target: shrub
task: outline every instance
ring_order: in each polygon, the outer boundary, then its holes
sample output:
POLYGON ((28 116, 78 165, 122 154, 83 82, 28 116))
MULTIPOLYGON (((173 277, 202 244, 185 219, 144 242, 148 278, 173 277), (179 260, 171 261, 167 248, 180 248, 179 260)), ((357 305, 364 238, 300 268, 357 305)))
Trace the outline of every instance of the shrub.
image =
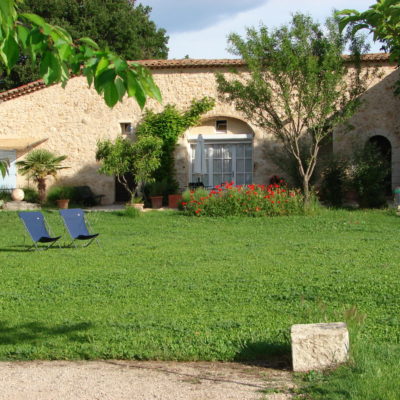
POLYGON ((348 182, 347 170, 348 168, 348 162, 342 160, 336 159, 332 159, 326 167, 322 172, 322 179, 320 188, 320 192, 322 199, 332 206, 337 207, 341 207, 343 203, 345 189, 348 182))
POLYGON ((3 200, 5 202, 11 201, 11 192, 8 190, 0 190, 0 200, 3 200))
POLYGON ((363 150, 356 151, 355 154, 353 164, 351 167, 351 183, 358 196, 360 207, 365 207, 376 208, 386 206, 386 178, 390 167, 383 159, 375 144, 368 143, 363 150))
POLYGON ((72 203, 76 201, 77 196, 77 192, 75 187, 69 186, 52 186, 48 192, 47 198, 47 202, 50 204, 56 204, 56 201, 62 199, 70 199, 72 203))
POLYGON ((29 187, 25 187, 24 189, 23 187, 24 195, 24 199, 26 202, 33 203, 38 203, 39 201, 39 195, 38 191, 33 188, 29 187))
POLYGON ((214 217, 227 216, 236 216, 243 215, 256 217, 261 216, 274 216, 283 215, 304 214, 305 210, 304 205, 304 197, 299 190, 290 190, 277 184, 269 185, 260 185, 234 186, 233 183, 226 183, 220 186, 216 186, 214 190, 208 191, 201 188, 194 191, 184 191, 182 204, 187 215, 208 216, 214 217))

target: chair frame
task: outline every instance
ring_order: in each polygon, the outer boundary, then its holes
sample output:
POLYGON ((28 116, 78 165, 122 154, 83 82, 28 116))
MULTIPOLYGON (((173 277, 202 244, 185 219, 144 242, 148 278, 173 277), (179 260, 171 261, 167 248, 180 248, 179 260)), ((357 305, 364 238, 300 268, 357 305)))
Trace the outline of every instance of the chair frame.
POLYGON ((48 233, 49 233, 49 237, 50 237, 56 240, 51 241, 49 245, 45 246, 38 246, 39 241, 34 241, 27 225, 24 219, 20 217, 20 216, 19 212, 18 215, 21 220, 22 221, 25 228, 23 238, 24 242, 24 246, 28 235, 30 239, 31 239, 33 243, 30 247, 25 250, 29 251, 34 248, 36 252, 37 251, 40 251, 47 250, 57 243, 59 248, 61 248, 61 244, 57 241, 62 237, 60 236, 55 238, 50 227, 47 222, 43 214, 39 211, 34 211, 36 212, 40 212, 41 216, 42 214, 44 224, 48 233))
MULTIPOLYGON (((100 248, 101 248, 100 241, 99 243, 98 235, 90 239, 86 239, 89 241, 85 244, 80 245, 82 246, 77 246, 75 242, 77 240, 81 240, 77 238, 73 238, 70 231, 68 226, 65 221, 64 217, 62 216, 60 211, 60 216, 63 221, 64 229, 69 235, 72 239, 72 241, 66 246, 68 247, 72 247, 72 244, 74 248, 82 248, 87 247, 95 241, 100 248)), ((92 231, 92 228, 90 223, 86 217, 86 214, 83 209, 77 209, 75 210, 80 210, 82 212, 84 221, 88 229, 88 230, 92 231)))

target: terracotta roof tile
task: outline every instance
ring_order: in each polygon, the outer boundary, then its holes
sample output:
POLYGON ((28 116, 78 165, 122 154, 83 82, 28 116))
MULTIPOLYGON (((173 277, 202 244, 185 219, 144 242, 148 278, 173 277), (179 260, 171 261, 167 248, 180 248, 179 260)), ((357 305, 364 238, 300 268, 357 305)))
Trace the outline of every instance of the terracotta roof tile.
MULTIPOLYGON (((144 60, 136 61, 152 70, 163 69, 188 68, 231 67, 238 66, 244 66, 246 65, 244 61, 240 59, 174 59, 170 60, 144 60)), ((0 93, 0 103, 11 100, 42 89, 46 87, 46 86, 42 79, 37 81, 32 82, 17 88, 0 93)), ((363 61, 369 62, 378 61, 389 61, 389 54, 383 53, 376 53, 374 54, 367 54, 362 57, 363 61)), ((348 56, 343 56, 347 59, 348 59, 348 56)))

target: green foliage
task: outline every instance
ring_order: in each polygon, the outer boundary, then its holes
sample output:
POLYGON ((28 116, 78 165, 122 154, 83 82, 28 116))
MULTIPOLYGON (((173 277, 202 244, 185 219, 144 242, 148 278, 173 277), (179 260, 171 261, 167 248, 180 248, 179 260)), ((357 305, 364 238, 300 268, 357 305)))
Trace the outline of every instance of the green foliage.
POLYGON ((56 204, 57 199, 58 200, 64 199, 68 199, 75 203, 77 196, 77 192, 75 187, 69 186, 54 186, 49 189, 47 196, 47 202, 53 205, 56 204))
POLYGON ((37 203, 39 200, 39 195, 38 191, 30 187, 25 187, 23 188, 24 194, 24 201, 31 203, 37 203))
POLYGON ((236 34, 230 34, 231 53, 241 56, 247 65, 250 75, 238 72, 238 79, 229 79, 222 74, 217 74, 217 81, 221 99, 232 104, 256 125, 273 135, 296 160, 299 173, 302 178, 302 187, 307 200, 309 195, 309 184, 317 163, 321 143, 332 131, 334 127, 345 122, 357 109, 360 103, 359 96, 365 91, 368 80, 369 70, 362 76, 358 57, 362 49, 363 41, 353 41, 355 55, 352 59, 356 67, 353 74, 347 74, 346 61, 341 57, 346 45, 346 40, 340 33, 336 21, 328 20, 325 27, 313 22, 311 17, 295 13, 290 24, 271 31, 265 26, 247 29, 247 38, 242 38, 236 34), (303 138, 309 145, 305 164, 299 150, 299 142, 303 138))
POLYGON ((320 194, 323 200, 332 206, 337 207, 341 207, 343 204, 344 194, 348 184, 348 171, 349 165, 348 161, 336 158, 333 158, 328 164, 322 172, 322 179, 320 189, 320 194))
POLYGON ((39 63, 39 73, 46 84, 61 82, 64 87, 72 75, 78 75, 83 74, 87 79, 89 86, 93 84, 98 94, 102 95, 107 105, 111 108, 126 95, 134 98, 143 109, 147 97, 151 97, 161 101, 161 93, 155 84, 149 71, 139 64, 134 62, 128 63, 122 58, 107 49, 103 51, 92 38, 84 37, 74 40, 66 30, 58 26, 49 24, 41 17, 35 14, 20 12, 20 0, 7 0, 0 3, 0 72, 4 70, 9 74, 21 58, 31 57, 32 63, 39 63))
POLYGON ((26 175, 28 179, 32 179, 38 184, 39 200, 40 204, 43 204, 46 196, 46 179, 49 175, 55 177, 60 169, 69 168, 61 165, 63 161, 68 157, 66 156, 57 156, 45 149, 38 149, 32 151, 27 155, 25 160, 18 161, 16 164, 18 171, 21 175, 26 175))
POLYGON ((7 160, 0 160, 0 175, 4 178, 8 173, 9 161, 7 160))
MULTIPOLYGON (((135 6, 128 0, 87 0, 83 1, 77 0, 66 1, 62 0, 25 0, 20 9, 21 12, 38 14, 47 20, 50 24, 59 26, 65 29, 70 33, 73 41, 83 37, 90 37, 102 48, 107 48, 127 60, 135 60, 161 58, 167 58, 168 48, 164 29, 157 29, 155 25, 150 19, 150 7, 145 7, 141 5, 135 6)), ((38 63, 33 63, 30 57, 21 57, 9 77, 3 75, 0 89, 7 90, 35 80, 40 78, 38 63)))
POLYGON ((400 62, 400 5, 398 0, 377 0, 376 4, 371 5, 368 10, 361 12, 351 9, 342 10, 336 13, 340 18, 340 23, 339 25, 342 31, 346 26, 350 26, 353 34, 362 29, 368 29, 373 35, 374 40, 382 41, 384 44, 383 50, 391 53, 391 59, 400 62))
POLYGON ((6 202, 11 201, 11 194, 9 190, 0 190, 0 200, 1 200, 6 202))
POLYGON ((189 109, 185 111, 178 111, 174 105, 167 105, 162 112, 156 113, 150 110, 146 110, 143 118, 137 127, 136 134, 138 137, 150 135, 161 139, 163 144, 162 149, 161 162, 159 167, 154 174, 156 181, 171 180, 175 176, 174 163, 174 153, 179 137, 190 127, 197 125, 202 115, 213 108, 215 103, 214 99, 207 97, 200 100, 193 100, 189 109))
POLYGON ((357 150, 355 153, 351 168, 351 185, 357 193, 359 200, 360 207, 383 207, 387 205, 386 198, 386 179, 390 166, 383 158, 378 148, 373 143, 367 143, 362 150, 357 150))
MULTIPOLYGON (((288 215, 301 215, 305 213, 304 200, 302 194, 297 190, 289 190, 285 187, 281 187, 277 184, 267 185, 252 185, 236 187, 226 182, 223 186, 218 186, 209 192, 201 188, 194 191, 186 191, 183 196, 183 200, 182 204, 186 215, 197 216, 217 217, 236 216, 265 217, 288 215)), ((307 210, 311 211, 312 207, 307 210)))
POLYGON ((159 167, 162 143, 161 139, 151 136, 140 136, 134 143, 126 138, 118 137, 113 143, 109 140, 98 142, 97 146, 96 159, 102 162, 99 172, 111 176, 115 175, 118 180, 130 194, 132 200, 145 183, 153 181, 153 173, 159 167), (129 185, 125 175, 129 173, 132 174, 135 180, 135 185, 132 189, 129 185))

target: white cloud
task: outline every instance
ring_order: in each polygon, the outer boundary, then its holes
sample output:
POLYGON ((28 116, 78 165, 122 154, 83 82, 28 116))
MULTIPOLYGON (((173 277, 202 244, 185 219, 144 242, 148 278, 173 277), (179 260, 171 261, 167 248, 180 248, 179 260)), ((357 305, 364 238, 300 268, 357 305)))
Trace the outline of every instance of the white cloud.
POLYGON ((169 33, 198 30, 214 24, 224 19, 226 19, 243 11, 253 9, 269 0, 139 0, 140 3, 152 7, 151 17, 157 24, 161 28, 165 28, 169 33))
MULTIPOLYGON (((233 56, 226 50, 227 46, 227 36, 233 32, 243 35, 245 32, 245 27, 254 26, 258 26, 261 22, 269 27, 277 27, 289 21, 292 14, 298 11, 309 14, 322 22, 325 18, 331 15, 333 9, 342 9, 349 8, 356 9, 361 11, 367 9, 371 5, 371 0, 353 0, 350 4, 348 0, 270 0, 261 6, 251 10, 239 13, 223 20, 207 28, 201 30, 175 33, 170 34, 169 46, 170 50, 169 54, 169 58, 182 58, 188 55, 192 58, 232 58, 233 56)), ((371 50, 374 51, 379 51, 379 45, 374 45, 371 50)))

